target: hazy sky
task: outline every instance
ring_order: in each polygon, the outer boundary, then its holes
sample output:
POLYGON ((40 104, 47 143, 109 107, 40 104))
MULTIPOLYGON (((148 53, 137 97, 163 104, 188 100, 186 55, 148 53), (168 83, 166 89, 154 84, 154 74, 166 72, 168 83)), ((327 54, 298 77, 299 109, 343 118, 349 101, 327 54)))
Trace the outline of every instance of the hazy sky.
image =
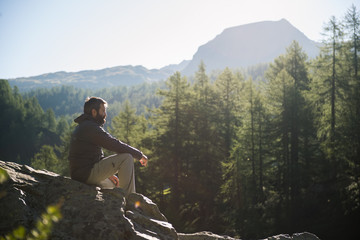
POLYGON ((348 9, 353 3, 360 11, 360 0, 176 0, 0 0, 0 78, 10 78, 31 76, 58 71, 68 71, 93 70, 122 65, 142 65, 150 69, 157 68, 191 59, 199 47, 211 40, 226 28, 239 25, 267 20, 276 21, 284 18, 301 31, 312 40, 320 41, 323 24, 332 16, 342 19, 348 9))

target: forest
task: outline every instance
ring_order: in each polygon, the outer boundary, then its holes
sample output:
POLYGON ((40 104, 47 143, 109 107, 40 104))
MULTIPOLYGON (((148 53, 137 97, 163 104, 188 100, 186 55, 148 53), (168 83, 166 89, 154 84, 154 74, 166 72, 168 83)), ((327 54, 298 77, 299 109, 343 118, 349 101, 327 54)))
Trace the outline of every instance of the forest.
POLYGON ((249 74, 227 68, 215 75, 208 76, 205 64, 201 63, 195 75, 188 78, 177 71, 164 82, 128 87, 120 87, 93 91, 64 86, 51 89, 40 89, 22 94, 5 80, 0 81, 1 132, 0 143, 0 159, 27 164, 40 169, 44 168, 68 176, 68 164, 67 155, 70 136, 75 124, 71 121, 81 112, 85 98, 90 95, 100 96, 109 102, 109 120, 106 128, 112 135, 144 152, 149 158, 149 165, 146 169, 136 164, 137 191, 151 198, 179 232, 195 232, 204 230, 245 239, 262 238, 281 233, 312 232, 322 239, 350 239, 359 235, 360 209, 360 94, 359 58, 360 12, 352 5, 343 19, 332 18, 325 24, 323 41, 319 56, 314 59, 309 59, 295 40, 284 53, 268 65, 263 76, 255 79, 249 74))

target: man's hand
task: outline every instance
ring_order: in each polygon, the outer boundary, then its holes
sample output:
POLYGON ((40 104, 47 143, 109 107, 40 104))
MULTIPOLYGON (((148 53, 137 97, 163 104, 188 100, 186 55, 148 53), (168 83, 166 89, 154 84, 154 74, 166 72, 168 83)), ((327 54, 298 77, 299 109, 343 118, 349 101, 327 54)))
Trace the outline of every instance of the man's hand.
POLYGON ((113 184, 117 187, 119 187, 119 180, 117 176, 115 175, 112 176, 108 178, 108 179, 113 182, 113 184))
POLYGON ((141 159, 139 160, 141 164, 141 165, 146 167, 147 165, 148 160, 147 156, 143 155, 141 159))

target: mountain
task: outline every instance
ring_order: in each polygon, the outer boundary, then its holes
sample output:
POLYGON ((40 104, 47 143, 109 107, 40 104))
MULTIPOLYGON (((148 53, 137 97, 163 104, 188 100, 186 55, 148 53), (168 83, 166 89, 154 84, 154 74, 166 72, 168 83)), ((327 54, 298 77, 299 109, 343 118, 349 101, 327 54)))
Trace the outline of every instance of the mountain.
POLYGON ((212 40, 198 48, 192 59, 188 61, 183 61, 179 64, 174 64, 166 66, 160 69, 148 69, 142 66, 120 66, 98 70, 91 70, 75 72, 56 72, 32 77, 24 78, 9 79, 10 86, 18 86, 20 91, 26 91, 40 87, 47 88, 62 85, 71 85, 80 88, 96 89, 121 85, 126 86, 136 85, 141 83, 161 80, 165 80, 176 71, 188 76, 193 75, 197 70, 201 60, 205 63, 207 71, 217 70, 221 70, 226 67, 235 68, 240 68, 252 66, 261 63, 268 63, 272 61, 277 57, 285 52, 286 48, 296 39, 310 58, 314 57, 319 53, 318 44, 308 38, 286 20, 283 19, 279 21, 266 21, 242 25, 226 29, 212 40))
POLYGON ((75 72, 66 72, 62 71, 60 72, 50 73, 32 77, 23 78, 9 79, 10 86, 16 85, 22 91, 26 91, 41 87, 42 88, 48 88, 61 85, 71 85, 80 88, 98 89, 101 88, 117 86, 121 85, 124 86, 131 86, 146 82, 150 82, 165 79, 173 73, 167 68, 162 69, 164 70, 154 69, 150 70, 142 66, 133 66, 130 65, 126 66, 120 66, 98 70, 90 70, 75 72))
POLYGON ((192 59, 182 72, 184 75, 190 75, 197 71, 199 65, 202 60, 206 66, 207 71, 217 70, 221 70, 226 67, 233 68, 247 67, 262 63, 267 63, 272 61, 277 57, 285 52, 287 47, 291 44, 293 40, 297 41, 310 58, 314 57, 319 54, 318 44, 307 37, 284 18, 279 21, 266 21, 254 23, 233 27, 226 29, 212 40, 198 48, 192 59))
POLYGON ((180 72, 189 64, 190 60, 184 60, 179 64, 171 64, 164 67, 159 70, 164 71, 171 73, 171 74, 177 71, 181 71, 180 72))

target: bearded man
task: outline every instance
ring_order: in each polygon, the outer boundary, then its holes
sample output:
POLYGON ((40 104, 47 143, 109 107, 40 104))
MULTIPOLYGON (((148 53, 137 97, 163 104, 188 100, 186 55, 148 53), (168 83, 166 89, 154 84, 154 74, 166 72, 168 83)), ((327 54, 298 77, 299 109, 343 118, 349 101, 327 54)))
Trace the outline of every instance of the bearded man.
POLYGON ((84 106, 84 113, 74 120, 78 125, 72 134, 69 153, 70 173, 72 179, 88 184, 98 186, 103 188, 120 187, 125 191, 126 196, 135 191, 134 159, 138 159, 143 166, 147 166, 148 158, 139 150, 127 144, 122 142, 109 134, 103 127, 106 121, 106 115, 107 102, 101 98, 97 97, 86 98, 84 106), (106 157, 105 158, 102 148, 115 152, 116 154, 106 157))

